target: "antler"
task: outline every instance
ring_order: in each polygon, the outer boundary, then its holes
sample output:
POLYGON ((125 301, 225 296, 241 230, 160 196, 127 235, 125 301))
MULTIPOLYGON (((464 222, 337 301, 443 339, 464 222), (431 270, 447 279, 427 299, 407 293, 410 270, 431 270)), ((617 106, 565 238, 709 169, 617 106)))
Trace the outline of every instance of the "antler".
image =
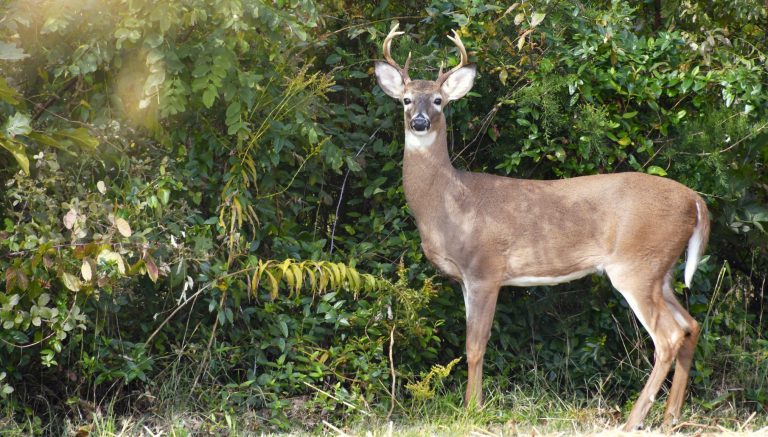
POLYGON ((385 39, 383 45, 383 51, 384 57, 388 64, 389 64, 398 70, 403 78, 404 82, 409 82, 408 70, 411 59, 411 53, 409 53, 408 57, 404 65, 404 67, 400 67, 398 63, 391 57, 390 50, 391 43, 393 38, 400 35, 405 33, 401 31, 397 31, 399 24, 396 24, 391 30, 385 39))
POLYGON ((441 65, 436 82, 440 86, 451 74, 465 66, 468 65, 468 57, 465 46, 463 44, 457 31, 454 28, 453 32, 453 36, 447 36, 456 46, 459 52, 460 56, 460 60, 459 64, 452 68, 452 69, 445 73, 442 72, 442 65, 441 65))

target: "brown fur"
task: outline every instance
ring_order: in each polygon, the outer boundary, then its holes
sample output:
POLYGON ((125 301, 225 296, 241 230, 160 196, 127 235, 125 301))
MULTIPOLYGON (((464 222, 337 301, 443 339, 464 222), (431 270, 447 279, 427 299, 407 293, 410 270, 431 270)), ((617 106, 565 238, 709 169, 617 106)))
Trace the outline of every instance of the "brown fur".
POLYGON ((656 354, 654 368, 625 425, 627 430, 640 426, 669 370, 673 359, 678 360, 666 410, 665 423, 678 419, 699 330, 696 322, 675 299, 671 287, 671 272, 697 226, 703 240, 697 258, 706 244, 709 231, 708 213, 704 201, 692 190, 672 180, 640 173, 625 173, 546 181, 523 180, 457 170, 452 165, 448 154, 446 124, 442 109, 433 104, 434 95, 440 95, 448 103, 447 87, 436 82, 403 80, 402 88, 394 87, 379 74, 387 66, 377 65, 378 82, 392 96, 401 99, 407 94, 413 101, 404 111, 406 134, 413 136, 409 120, 420 112, 428 115, 431 123, 430 132, 435 132, 434 142, 404 149, 403 182, 407 202, 416 220, 425 254, 441 271, 461 283, 467 308, 467 361, 469 366, 466 402, 481 402, 482 363, 500 286, 507 284, 552 283, 565 281, 595 271, 606 273, 613 284, 625 297, 655 342, 656 354))

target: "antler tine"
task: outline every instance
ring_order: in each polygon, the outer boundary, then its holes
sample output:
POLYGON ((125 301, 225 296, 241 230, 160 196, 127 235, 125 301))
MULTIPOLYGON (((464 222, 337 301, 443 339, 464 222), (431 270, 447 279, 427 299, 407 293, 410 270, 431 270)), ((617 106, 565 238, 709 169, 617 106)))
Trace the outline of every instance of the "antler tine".
POLYGON ((453 67, 452 69, 445 73, 442 73, 442 64, 439 72, 437 82, 441 83, 451 74, 465 66, 468 65, 468 55, 465 47, 457 31, 454 28, 453 32, 453 36, 448 35, 448 39, 452 41, 456 46, 459 52, 460 56, 460 60, 459 64, 453 67))
POLYGON ((392 66, 398 69, 405 80, 409 80, 407 71, 409 67, 411 59, 411 54, 410 52, 403 68, 392 58, 390 49, 392 40, 395 37, 403 34, 406 32, 397 31, 399 24, 395 24, 386 37, 383 44, 383 52, 385 60, 392 66))

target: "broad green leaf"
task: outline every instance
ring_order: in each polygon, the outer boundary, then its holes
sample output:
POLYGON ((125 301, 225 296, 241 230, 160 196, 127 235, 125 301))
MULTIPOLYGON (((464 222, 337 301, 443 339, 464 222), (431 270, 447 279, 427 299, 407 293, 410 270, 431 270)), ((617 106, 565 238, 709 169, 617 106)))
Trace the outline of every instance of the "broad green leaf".
POLYGON ((667 172, 662 168, 658 166, 653 165, 649 167, 646 171, 648 174, 662 176, 667 176, 667 172))
POLYGON ((25 135, 29 134, 32 130, 30 123, 30 117, 27 115, 20 112, 16 112, 15 114, 8 119, 5 125, 4 129, 6 134, 9 138, 13 138, 17 135, 25 135))
POLYGON ((165 188, 161 188, 157 190, 157 196, 161 203, 165 206, 168 204, 170 197, 170 191, 165 188))
POLYGON ((90 149, 94 149, 99 145, 99 141, 95 137, 91 136, 86 128, 78 128, 74 129, 68 129, 57 131, 53 134, 63 140, 84 148, 90 149))
POLYGON ((215 87, 210 86, 203 91, 202 101, 206 108, 212 107, 215 100, 217 96, 217 91, 215 87))
POLYGON ((40 307, 44 307, 49 303, 51 298, 49 293, 42 293, 38 298, 38 300, 37 305, 40 307))
POLYGON ((15 43, 8 43, 0 41, 0 60, 9 61, 16 61, 24 59, 31 55, 25 53, 23 49, 17 47, 15 43))

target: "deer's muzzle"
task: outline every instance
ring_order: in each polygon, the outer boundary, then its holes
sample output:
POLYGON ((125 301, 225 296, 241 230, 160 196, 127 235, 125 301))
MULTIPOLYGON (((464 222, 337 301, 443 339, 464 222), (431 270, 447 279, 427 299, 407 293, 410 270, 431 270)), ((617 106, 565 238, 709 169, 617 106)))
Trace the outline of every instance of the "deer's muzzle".
POLYGON ((430 127, 430 120, 425 117, 421 116, 417 116, 412 119, 410 125, 413 130, 421 132, 428 130, 430 127))

